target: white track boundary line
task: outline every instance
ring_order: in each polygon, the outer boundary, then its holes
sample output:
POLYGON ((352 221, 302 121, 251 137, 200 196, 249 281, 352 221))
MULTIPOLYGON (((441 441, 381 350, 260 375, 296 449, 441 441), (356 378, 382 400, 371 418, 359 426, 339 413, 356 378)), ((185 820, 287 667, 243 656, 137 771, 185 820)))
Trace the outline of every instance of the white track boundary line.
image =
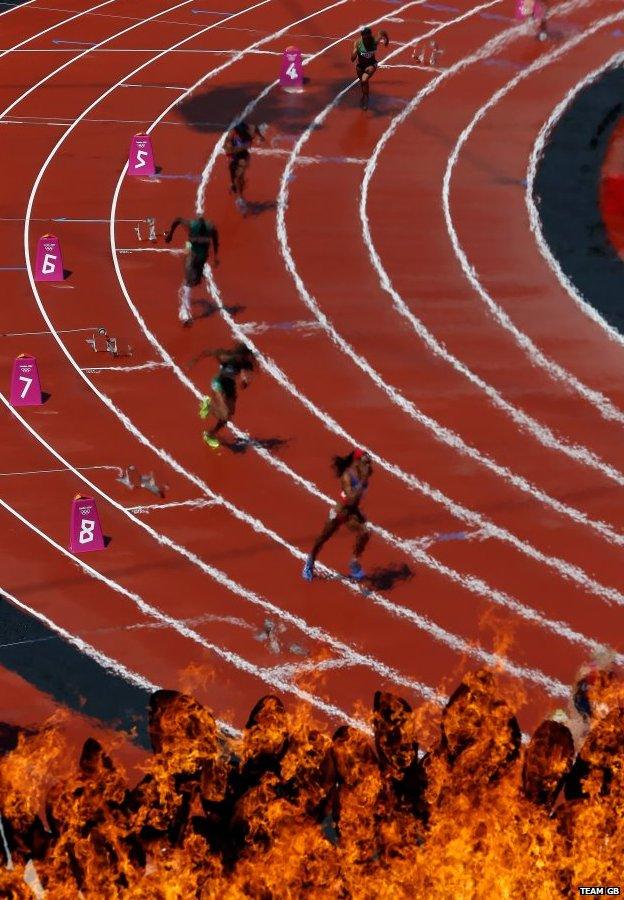
POLYGON ((606 64, 590 73, 567 93, 553 111, 540 130, 532 150, 527 171, 525 198, 529 217, 530 226, 542 255, 564 289, 585 315, 601 327, 608 337, 619 344, 624 346, 624 336, 606 320, 580 292, 575 284, 569 279, 552 253, 541 228, 541 220, 536 204, 534 184, 537 172, 537 168, 552 130, 567 108, 582 89, 608 68, 622 64, 623 58, 622 54, 616 53, 606 64))
MULTIPOLYGON (((17 607, 39 621, 66 641, 107 671, 136 687, 150 693, 160 690, 161 686, 153 683, 135 671, 103 653, 87 642, 57 624, 36 609, 31 607, 24 603, 4 588, 0 587, 0 594, 17 607)), ((241 736, 241 732, 225 721, 216 718, 215 720, 218 726, 224 733, 236 738, 241 736)))
POLYGON ((80 556, 73 554, 27 519, 0 497, 0 507, 11 514, 27 528, 94 579, 131 601, 142 614, 161 623, 185 638, 199 645, 235 668, 307 703, 333 718, 345 721, 362 731, 363 724, 340 708, 299 687, 271 674, 269 668, 258 666, 236 653, 213 643, 180 620, 173 617, 147 602, 143 598, 87 564, 80 556))
MULTIPOLYGON (((441 491, 402 469, 380 455, 370 447, 365 447, 377 464, 412 489, 421 493, 443 506, 456 517, 473 527, 484 529, 491 535, 511 544, 517 550, 530 558, 555 570, 564 578, 574 581, 590 592, 607 600, 621 603, 624 597, 618 590, 603 585, 587 575, 581 568, 560 558, 549 556, 505 529, 486 519, 478 513, 452 500, 441 491)), ((211 270, 208 266, 205 272, 209 290, 235 337, 246 342, 252 347, 263 367, 283 388, 300 402, 308 411, 322 422, 327 430, 339 436, 353 446, 363 446, 362 441, 353 437, 334 419, 300 392, 274 361, 266 357, 228 313, 211 270)), ((225 133, 214 149, 204 169, 197 195, 196 211, 199 215, 203 212, 203 196, 213 168, 225 139, 225 133)), ((488 53, 495 52, 517 34, 523 33, 525 26, 516 26, 491 40, 482 48, 488 53)), ((251 101, 243 112, 243 116, 249 115, 258 102, 279 82, 273 82, 255 101, 251 101)), ((560 12, 584 4, 573 0, 559 7, 560 12)), ((128 294, 124 291, 131 309, 135 309, 128 294)), ((111 240, 114 246, 113 224, 111 219, 111 240)), ((171 359, 166 353, 164 358, 171 359)))
POLYGON ((616 13, 603 18, 580 34, 569 39, 566 43, 541 57, 513 78, 493 95, 478 111, 460 135, 449 157, 443 181, 442 202, 448 232, 455 253, 468 280, 497 322, 509 333, 529 358, 532 364, 539 366, 553 379, 561 382, 597 409, 605 419, 624 423, 624 413, 613 404, 611 400, 600 392, 590 387, 539 349, 530 337, 519 329, 505 310, 499 306, 482 285, 461 244, 454 226, 450 205, 450 194, 453 171, 462 149, 475 127, 495 104, 525 78, 549 64, 593 35, 601 29, 622 19, 624 14, 616 13))
POLYGON ((370 181, 374 175, 381 152, 396 130, 395 122, 397 115, 380 139, 367 163, 361 187, 360 202, 360 213, 363 237, 372 264, 377 272, 382 289, 392 298, 394 309, 410 323, 414 330, 435 356, 441 358, 488 396, 493 405, 505 412, 519 427, 527 430, 543 445, 561 453, 576 462, 594 469, 620 485, 624 485, 624 474, 603 460, 596 454, 583 445, 573 444, 559 437, 547 426, 537 421, 523 410, 507 401, 498 390, 479 376, 460 360, 449 352, 414 313, 394 286, 383 264, 372 239, 367 208, 370 181))
MULTIPOLYGON (((311 122, 293 147, 292 155, 283 171, 277 203, 277 237, 285 264, 294 282, 300 299, 322 325, 330 340, 363 372, 384 392, 390 401, 404 412, 414 421, 432 433, 437 440, 489 470, 504 481, 570 520, 593 530, 610 543, 624 547, 624 534, 617 532, 607 523, 591 518, 582 511, 557 499, 523 476, 519 475, 464 440, 460 435, 423 412, 399 390, 382 377, 366 358, 358 353, 352 345, 342 337, 307 288, 297 269, 289 244, 285 217, 289 199, 290 179, 300 149, 353 85, 351 84, 340 92, 311 122)), ((460 61, 432 81, 417 95, 419 99, 431 93, 442 79, 461 70, 474 61, 485 56, 484 49, 460 61)), ((406 109, 416 104, 412 100, 406 109)), ((434 32, 420 37, 425 38, 434 32)))
MULTIPOLYGON (((567 623, 547 618, 532 608, 524 605, 506 593, 494 590, 485 582, 473 576, 464 576, 451 568, 443 565, 434 557, 425 552, 424 548, 416 547, 412 541, 400 539, 379 526, 371 525, 372 529, 391 545, 405 553, 411 558, 451 580, 480 597, 485 597, 497 604, 511 610, 523 618, 533 622, 565 639, 578 644, 593 652, 603 649, 602 644, 572 629, 567 623)), ((118 279, 129 306, 141 329, 158 354, 170 367, 178 378, 199 400, 204 395, 178 366, 148 327, 129 295, 120 270, 118 270, 118 279)), ((330 507, 334 502, 313 484, 296 473, 280 460, 275 458, 263 448, 255 447, 255 451, 268 463, 330 507)), ((110 218, 111 226, 111 250, 114 262, 116 262, 114 225, 118 199, 123 177, 122 172, 113 199, 110 218)), ((240 439, 246 440, 250 437, 230 422, 231 431, 240 439)), ((148 130, 152 129, 169 112, 168 107, 148 130)))

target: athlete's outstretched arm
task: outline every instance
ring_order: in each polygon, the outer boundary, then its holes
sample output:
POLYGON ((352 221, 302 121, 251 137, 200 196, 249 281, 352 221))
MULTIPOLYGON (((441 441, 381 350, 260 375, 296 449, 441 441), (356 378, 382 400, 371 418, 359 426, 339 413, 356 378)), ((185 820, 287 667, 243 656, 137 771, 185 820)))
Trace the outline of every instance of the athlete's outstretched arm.
POLYGON ((358 43, 356 40, 353 44, 351 56, 351 61, 354 62, 356 61, 358 54, 357 49, 358 43))
POLYGON ((171 242, 173 236, 178 227, 182 225, 188 229, 190 228, 190 221, 184 218, 178 217, 172 223, 168 231, 165 233, 164 238, 166 243, 171 242))

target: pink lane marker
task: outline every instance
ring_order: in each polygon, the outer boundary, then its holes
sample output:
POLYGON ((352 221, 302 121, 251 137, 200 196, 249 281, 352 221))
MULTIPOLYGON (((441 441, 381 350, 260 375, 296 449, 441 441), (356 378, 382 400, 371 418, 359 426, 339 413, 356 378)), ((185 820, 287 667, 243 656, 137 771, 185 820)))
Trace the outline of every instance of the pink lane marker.
POLYGON ((128 174, 134 176, 152 176, 156 174, 156 170, 151 139, 147 134, 138 134, 133 136, 130 148, 128 164, 128 174))
POLYGON ((105 549, 104 541, 96 505, 93 498, 84 497, 79 494, 73 498, 72 503, 70 521, 70 549, 73 554, 105 549))
POLYGON ((39 238, 37 248, 35 268, 35 280, 38 282, 58 282, 64 280, 64 269, 59 239, 54 235, 46 234, 39 238))
POLYGON ((290 46, 285 51, 282 58, 280 73, 280 85, 283 89, 298 91, 302 90, 304 81, 302 59, 300 50, 294 46, 290 46))
POLYGON ((12 371, 10 391, 10 404, 15 407, 22 406, 39 405, 43 402, 36 358, 26 354, 20 354, 14 361, 12 371))
POLYGON ((533 16, 534 12, 535 0, 516 0, 515 7, 515 15, 517 20, 524 20, 533 16))

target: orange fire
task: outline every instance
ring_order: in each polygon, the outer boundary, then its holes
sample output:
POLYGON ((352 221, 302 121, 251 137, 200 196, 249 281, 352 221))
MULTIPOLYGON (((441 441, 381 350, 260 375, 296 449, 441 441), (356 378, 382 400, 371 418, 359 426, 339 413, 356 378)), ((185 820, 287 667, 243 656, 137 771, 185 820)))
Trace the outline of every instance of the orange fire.
POLYGON ((221 737, 212 714, 187 694, 161 690, 152 696, 149 708, 149 732, 153 750, 138 785, 131 787, 109 753, 93 738, 86 742, 75 771, 62 772, 66 755, 57 724, 19 734, 16 747, 0 759, 0 809, 3 837, 0 848, 10 865, 0 869, 1 898, 130 898, 134 900, 186 900, 190 898, 406 898, 442 895, 465 898, 574 897, 580 885, 624 886, 624 690, 612 667, 588 669, 578 682, 568 714, 559 711, 524 742, 510 702, 501 695, 496 673, 484 670, 467 674, 438 717, 437 735, 424 754, 418 741, 424 714, 394 694, 376 693, 368 732, 343 725, 331 736, 303 707, 290 714, 277 696, 266 696, 255 705, 239 742, 221 737))

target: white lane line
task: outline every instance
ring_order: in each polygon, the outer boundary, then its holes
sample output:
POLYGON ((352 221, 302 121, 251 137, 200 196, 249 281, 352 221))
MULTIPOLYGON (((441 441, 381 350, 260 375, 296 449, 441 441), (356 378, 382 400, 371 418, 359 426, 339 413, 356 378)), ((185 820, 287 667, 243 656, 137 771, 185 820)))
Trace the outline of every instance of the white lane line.
POLYGON ((108 6, 117 0, 105 0, 105 2, 100 3, 86 10, 81 11, 67 18, 32 35, 18 43, 4 50, 0 51, 0 59, 10 53, 18 50, 31 41, 33 41, 59 28, 88 14, 92 11, 108 6))
MULTIPOLYGON (((420 554, 419 559, 424 564, 446 575, 469 590, 487 596, 502 605, 507 605, 528 619, 538 622, 569 640, 593 647, 598 643, 575 632, 564 623, 550 621, 532 609, 527 609, 516 601, 501 592, 494 592, 485 584, 477 578, 465 578, 452 570, 442 566, 435 560, 419 550, 415 550, 406 542, 400 544, 394 539, 397 546, 414 556, 420 554)), ((144 333, 160 355, 166 360, 183 383, 199 398, 201 394, 194 385, 179 368, 150 331, 128 293, 120 271, 118 271, 119 282, 128 304, 144 333)), ((326 502, 331 503, 330 499, 321 494, 315 486, 301 478, 261 448, 256 448, 266 461, 273 465, 326 502)), ((116 205, 123 175, 120 178, 114 195, 111 214, 111 248, 116 265, 114 225, 116 205)), ((409 618, 410 614, 405 608, 393 606, 394 611, 409 618)), ((381 529, 377 530, 386 539, 392 541, 394 537, 381 529)), ((234 427, 233 432, 244 439, 249 437, 234 427)), ((213 154, 214 159, 219 151, 218 146, 213 154)), ((290 552, 297 552, 295 548, 289 547, 290 552)), ((230 327, 234 329, 234 324, 230 319, 230 327)), ((160 118, 167 114, 167 108, 160 118)), ((217 289, 213 282, 213 290, 217 289)), ((158 118, 153 125, 158 123, 158 118)))
POLYGON ((622 54, 617 53, 605 63, 589 74, 568 91, 552 112, 540 130, 532 150, 527 170, 525 198, 528 212, 530 227, 542 255, 564 289, 585 315, 602 328, 610 339, 621 345, 624 344, 624 336, 606 320, 582 294, 577 287, 568 277, 551 251, 542 231, 535 192, 535 180, 538 166, 546 144, 555 125, 580 91, 608 68, 622 64, 623 60, 622 54))
MULTIPOLYGON (((623 602, 624 596, 615 589, 604 585, 587 575, 581 568, 562 559, 542 552, 513 533, 487 520, 477 512, 457 503, 440 491, 381 456, 370 447, 365 447, 374 461, 403 484, 444 506, 453 515, 472 527, 485 528, 495 537, 507 542, 524 555, 556 571, 561 577, 575 582, 588 591, 609 601, 623 602)), ((362 440, 355 438, 325 411, 318 407, 297 389, 290 378, 270 359, 264 356, 228 313, 213 275, 209 266, 206 270, 208 287, 212 297, 217 303, 233 334, 240 340, 245 340, 254 350, 261 365, 282 387, 294 397, 331 432, 339 436, 353 446, 363 446, 362 440)), ((203 198, 207 184, 225 139, 225 133, 213 150, 204 169, 197 195, 196 209, 199 215, 203 213, 203 198)), ((494 52, 525 29, 522 25, 501 34, 485 45, 489 52, 494 52)), ((118 277, 128 304, 145 332, 147 327, 133 303, 118 271, 118 277)), ((241 115, 246 117, 278 82, 276 81, 262 92, 258 99, 249 103, 241 115)), ((149 339, 166 360, 171 358, 152 335, 149 339)), ((574 0, 558 8, 562 11, 585 4, 574 0)), ((115 247, 114 214, 111 218, 111 246, 115 247)), ((121 185, 121 177, 113 201, 113 211, 116 207, 117 196, 121 185)), ((166 115, 170 109, 166 109, 161 116, 166 115)), ((186 378, 181 372, 178 377, 186 378)))
POLYGON ((624 13, 615 13, 602 19, 540 58, 520 72, 490 98, 478 111, 460 135, 448 159, 443 182, 442 201, 447 228, 454 250, 466 277, 499 325, 512 335, 515 341, 528 356, 532 364, 539 366, 553 379, 561 382, 597 409, 605 419, 624 423, 624 412, 615 406, 609 398, 586 384, 542 351, 527 334, 519 329, 508 314, 483 287, 460 242, 454 225, 450 205, 450 193, 453 171, 462 150, 474 128, 502 97, 528 76, 546 66, 602 29, 622 19, 624 13))
POLYGON ((0 11, 0 17, 8 14, 17 10, 17 9, 21 9, 32 4, 36 0, 25 0, 27 1, 20 4, 17 6, 12 6, 7 9, 0 11))
POLYGON ((175 255, 183 255, 187 252, 184 249, 178 248, 142 247, 138 247, 134 248, 117 248, 117 253, 123 254, 140 253, 167 253, 175 255))
MULTIPOLYGON (((460 435, 423 412, 397 388, 389 383, 336 329, 307 288, 297 269, 289 244, 285 218, 288 205, 290 179, 299 150, 349 90, 351 85, 338 94, 335 99, 316 116, 293 148, 293 155, 289 160, 282 175, 277 203, 277 235, 284 262, 295 283, 300 299, 322 324, 330 340, 362 371, 367 375, 388 398, 414 421, 428 430, 442 443, 487 469, 509 484, 577 524, 590 528, 610 543, 624 547, 624 535, 605 522, 593 519, 581 510, 567 504, 552 496, 525 477, 519 475, 464 440, 460 435)), ((433 91, 440 80, 464 68, 476 60, 483 58, 487 51, 484 47, 476 53, 458 62, 446 73, 435 78, 417 95, 419 100, 433 91)), ((614 21, 621 17, 607 17, 614 21)), ((412 100, 407 109, 416 104, 412 100)))
MULTIPOLYGON (((0 337, 34 336, 43 336, 53 334, 48 330, 43 331, 27 332, 12 332, 0 333, 0 337)), ((98 330, 98 329, 103 326, 97 325, 86 328, 81 328, 65 329, 59 330, 59 333, 67 334, 68 333, 72 333, 93 332, 98 330)), ((18 221, 22 222, 25 220, 21 219, 18 221)))
POLYGON ((143 364, 132 366, 112 366, 90 367, 86 367, 81 370, 87 373, 100 373, 104 372, 123 373, 152 370, 163 368, 169 368, 165 362, 159 362, 151 361, 143 364))
POLYGON ((196 499, 183 501, 176 501, 158 504, 143 505, 127 507, 127 510, 136 514, 148 514, 153 511, 159 511, 164 509, 179 508, 201 509, 218 505, 214 500, 205 499, 204 497, 196 499))
MULTIPOLYGON (((27 605, 5 589, 0 586, 0 597, 6 598, 14 605, 35 619, 41 622, 48 628, 76 648, 83 654, 99 664, 102 668, 136 687, 151 693, 159 690, 160 686, 148 680, 141 675, 101 652, 87 642, 58 625, 38 610, 27 605)), ((14 646, 14 644, 2 645, 2 647, 9 646, 14 646)))
POLYGON ((354 727, 362 729, 362 723, 348 715, 344 710, 299 687, 271 674, 270 669, 255 664, 235 652, 213 643, 179 619, 173 617, 146 601, 139 595, 129 590, 86 563, 81 556, 73 554, 27 519, 0 497, 0 507, 15 517, 27 528, 94 579, 104 584, 133 603, 142 614, 151 618, 174 631, 183 637, 192 641, 238 670, 246 673, 275 688, 293 695, 333 718, 346 721, 354 727))
MULTIPOLYGON (((66 472, 73 471, 66 467, 61 468, 47 468, 35 470, 23 470, 8 472, 0 472, 0 477, 5 477, 33 475, 66 472)), ((88 466, 78 467, 78 471, 105 470, 116 471, 120 476, 123 470, 119 466, 107 465, 92 465, 88 466)))
MULTIPOLYGON (((315 156, 305 156, 299 157, 298 162, 304 165, 311 165, 323 163, 341 163, 359 165, 363 165, 368 161, 364 158, 341 156, 313 155, 315 156)), ((254 156, 277 157, 285 157, 289 155, 291 151, 285 148, 270 148, 254 147, 254 156)))
MULTIPOLYGON (((490 384, 485 381, 454 355, 433 335, 413 312, 393 285, 372 240, 367 209, 369 187, 381 153, 390 138, 395 134, 398 127, 414 109, 424 94, 420 91, 411 102, 409 108, 393 119, 375 147, 366 167, 360 195, 360 214, 364 241, 372 264, 377 272, 382 289, 391 297, 394 307, 409 323, 433 354, 445 361, 486 395, 494 405, 503 411, 521 428, 531 433, 542 445, 561 453, 579 464, 592 468, 619 485, 624 485, 624 474, 583 445, 573 444, 555 434, 551 429, 508 401, 490 384)), ((570 45, 565 45, 557 52, 562 52, 570 45)))

